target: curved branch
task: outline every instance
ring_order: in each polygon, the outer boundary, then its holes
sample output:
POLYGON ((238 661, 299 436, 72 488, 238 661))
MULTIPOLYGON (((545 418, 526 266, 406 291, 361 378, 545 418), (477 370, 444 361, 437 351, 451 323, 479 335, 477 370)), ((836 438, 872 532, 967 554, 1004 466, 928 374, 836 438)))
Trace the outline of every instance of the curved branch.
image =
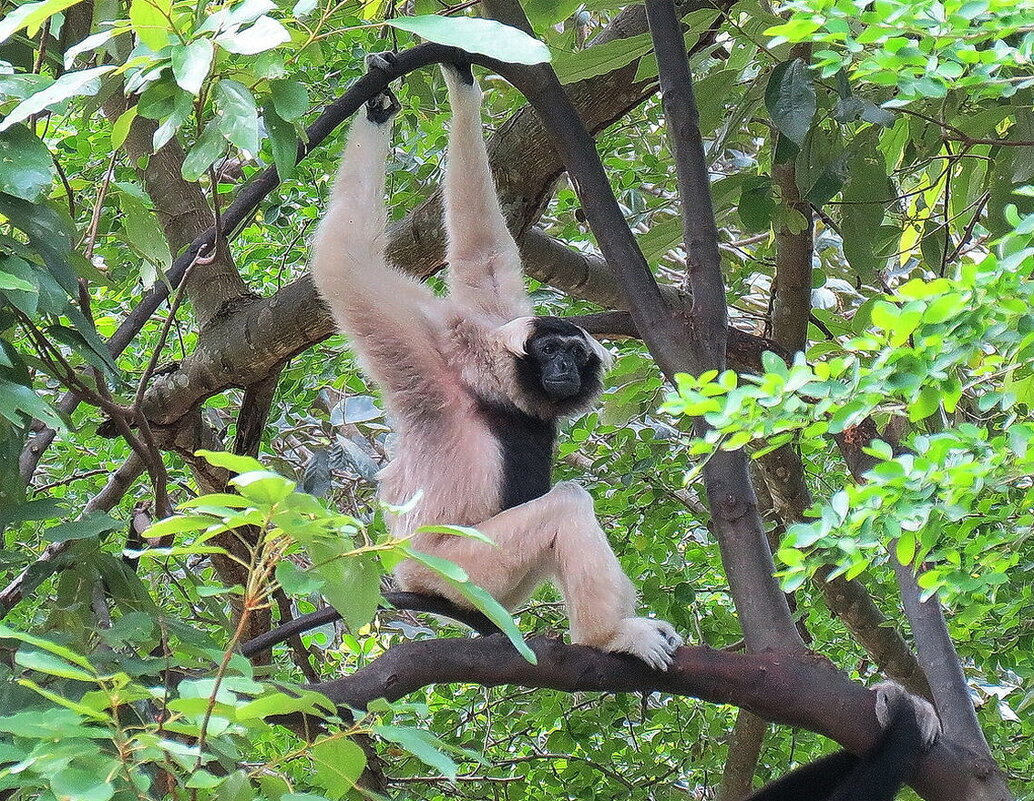
MULTIPOLYGON (((539 636, 527 640, 538 660, 537 666, 526 662, 503 635, 468 639, 436 639, 398 644, 352 675, 310 686, 340 706, 360 710, 379 697, 394 701, 431 684, 459 682, 493 686, 508 684, 565 691, 642 692, 659 691, 737 705, 771 721, 803 727, 834 739, 850 751, 865 752, 879 735, 872 694, 829 666, 822 658, 772 653, 733 654, 704 647, 682 647, 677 653, 676 664, 667 672, 655 672, 633 657, 603 653, 588 647, 566 645, 554 638, 539 636)), ((939 741, 922 762, 913 785, 927 801, 1006 801, 995 775, 985 773, 986 765, 955 744, 939 741)))

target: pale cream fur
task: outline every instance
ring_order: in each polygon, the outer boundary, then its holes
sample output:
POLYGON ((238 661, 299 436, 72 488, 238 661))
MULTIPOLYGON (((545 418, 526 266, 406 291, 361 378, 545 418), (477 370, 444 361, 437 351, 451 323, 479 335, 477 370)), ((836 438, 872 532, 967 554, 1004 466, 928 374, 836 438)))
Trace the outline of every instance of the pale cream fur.
MULTIPOLYGON (((560 483, 540 498, 501 512, 502 463, 499 443, 476 411, 478 400, 514 402, 528 414, 547 414, 517 390, 514 356, 522 354, 532 325, 532 306, 524 289, 519 255, 499 207, 482 134, 479 87, 464 84, 451 69, 444 69, 453 113, 445 185, 445 221, 448 234, 449 298, 435 298, 426 287, 384 264, 384 170, 391 124, 376 125, 361 110, 352 126, 327 213, 314 242, 312 271, 316 284, 343 331, 348 334, 366 372, 382 387, 388 411, 399 435, 391 464, 381 472, 381 498, 402 505, 422 489, 422 496, 410 512, 391 521, 393 534, 413 538, 414 548, 453 560, 509 610, 521 603, 544 581, 554 580, 564 595, 570 618, 572 640, 606 650, 628 652, 663 670, 682 641, 667 622, 634 616, 635 594, 595 517, 591 496, 575 483, 560 483), (475 526, 494 541, 493 545, 455 536, 414 532, 419 525, 448 524, 475 526)), ((402 589, 442 595, 465 604, 439 576, 409 560, 395 571, 402 589)), ((586 333, 586 341, 608 366, 611 355, 586 333)))

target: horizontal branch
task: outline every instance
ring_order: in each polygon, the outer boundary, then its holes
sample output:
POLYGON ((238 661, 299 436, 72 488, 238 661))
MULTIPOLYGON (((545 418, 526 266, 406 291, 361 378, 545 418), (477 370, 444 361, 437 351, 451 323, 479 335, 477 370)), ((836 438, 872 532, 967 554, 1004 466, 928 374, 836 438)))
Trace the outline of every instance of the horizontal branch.
MULTIPOLYGON (((486 686, 514 685, 563 691, 640 692, 659 691, 739 706, 767 720, 804 728, 823 734, 853 752, 862 753, 874 744, 880 731, 874 712, 874 695, 839 672, 820 657, 772 653, 734 654, 703 647, 683 647, 677 652, 675 665, 667 672, 656 672, 632 657, 601 652, 588 647, 566 645, 553 637, 539 636, 527 640, 537 658, 537 666, 525 661, 502 634, 472 639, 438 639, 401 643, 352 675, 311 686, 339 706, 360 710, 379 697, 394 701, 431 684, 470 683, 486 686)), ((938 741, 922 762, 913 785, 927 801, 997 801, 1004 798, 987 791, 994 784, 978 773, 987 767, 953 743, 938 741)))

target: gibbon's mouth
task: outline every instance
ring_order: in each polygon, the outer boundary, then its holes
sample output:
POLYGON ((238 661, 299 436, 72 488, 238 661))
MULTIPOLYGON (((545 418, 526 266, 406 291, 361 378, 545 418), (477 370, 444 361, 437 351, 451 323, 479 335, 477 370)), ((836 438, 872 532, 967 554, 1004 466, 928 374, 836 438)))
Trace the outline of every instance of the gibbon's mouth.
POLYGON ((575 395, 580 389, 580 382, 569 380, 557 380, 543 379, 542 383, 544 388, 550 396, 560 399, 566 399, 575 395))

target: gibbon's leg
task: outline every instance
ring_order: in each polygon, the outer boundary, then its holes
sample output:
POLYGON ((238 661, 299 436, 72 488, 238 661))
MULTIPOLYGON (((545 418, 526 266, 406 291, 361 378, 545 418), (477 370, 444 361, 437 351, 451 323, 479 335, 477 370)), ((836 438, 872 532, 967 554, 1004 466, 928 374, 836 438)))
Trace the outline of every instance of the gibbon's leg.
POLYGON ((550 578, 556 580, 565 598, 571 629, 571 642, 634 655, 656 669, 664 670, 671 664, 674 652, 683 641, 671 626, 663 621, 634 616, 636 595, 596 519, 590 494, 574 482, 561 482, 539 498, 505 510, 476 527, 496 544, 451 536, 437 543, 433 552, 464 567, 472 581, 482 587, 506 607, 511 609, 523 602, 540 583, 550 578))
MULTIPOLYGON (((370 376, 385 390, 387 404, 402 422, 426 410, 440 410, 448 401, 441 380, 443 362, 433 337, 437 301, 424 285, 386 265, 384 253, 385 207, 385 164, 389 148, 391 123, 400 105, 389 89, 370 100, 357 114, 351 126, 328 207, 313 244, 312 273, 316 285, 370 376)), ((390 53, 367 56, 368 69, 377 69, 392 57, 390 53)))
POLYGON ((442 64, 442 71, 447 84, 452 113, 444 187, 450 293, 462 309, 478 309, 502 322, 532 314, 531 307, 524 287, 519 252, 504 219, 489 166, 480 113, 482 94, 468 64, 442 64))

